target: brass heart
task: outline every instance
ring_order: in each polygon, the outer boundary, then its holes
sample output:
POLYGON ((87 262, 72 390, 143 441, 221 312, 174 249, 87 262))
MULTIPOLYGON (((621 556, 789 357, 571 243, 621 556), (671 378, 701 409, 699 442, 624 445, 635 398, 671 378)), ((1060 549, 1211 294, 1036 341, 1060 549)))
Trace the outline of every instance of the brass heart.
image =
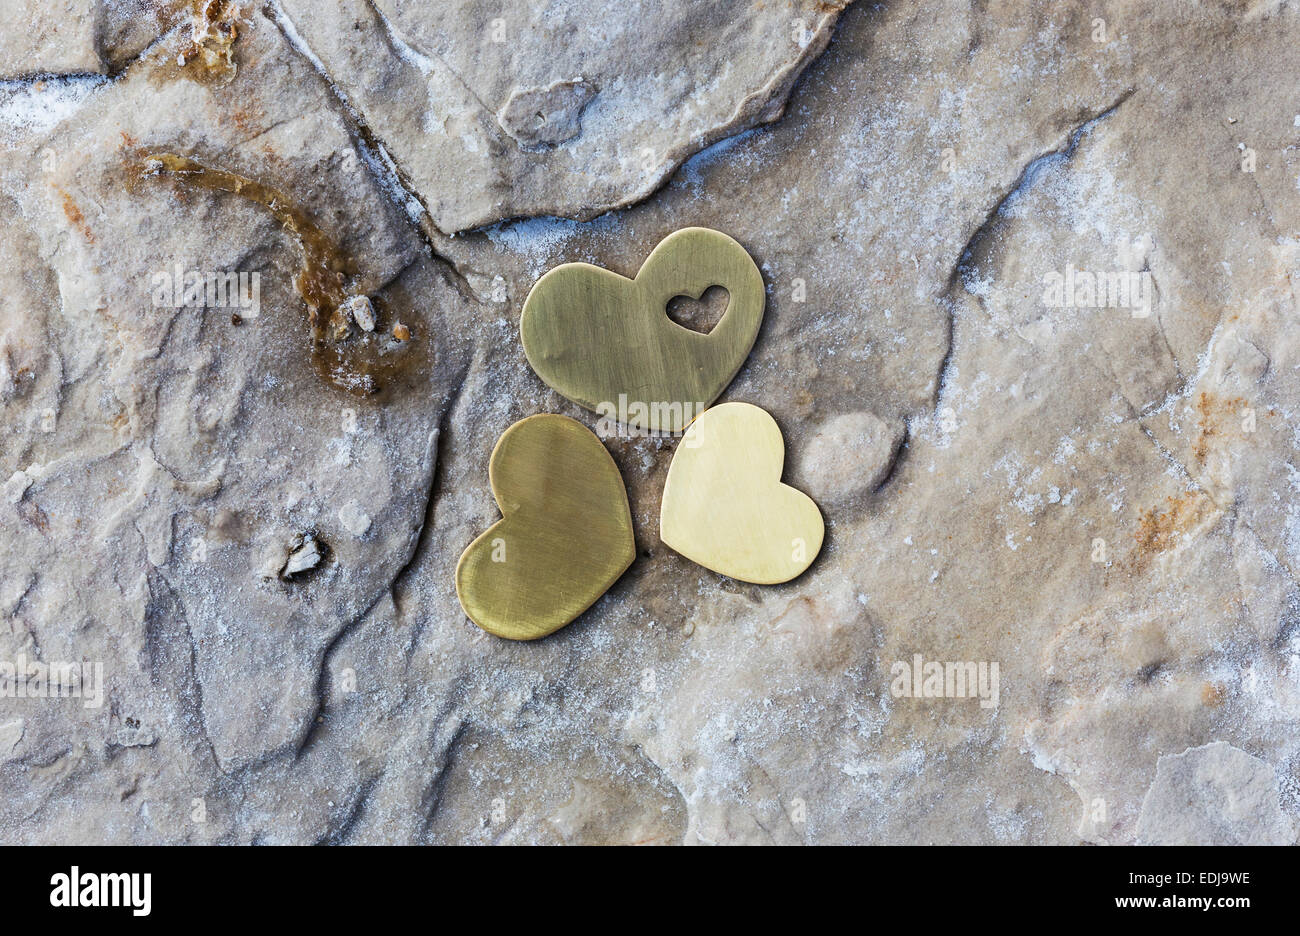
POLYGON ((571 418, 552 414, 530 416, 513 424, 499 438, 489 461, 489 480, 503 517, 466 547, 456 568, 456 590, 463 608, 473 622, 490 633, 510 639, 531 640, 555 632, 586 610, 627 570, 636 555, 629 504, 621 476, 610 454, 593 433, 571 418))
POLYGON ((689 427, 675 453, 665 482, 661 508, 661 541, 692 561, 732 578, 759 584, 776 584, 800 575, 820 552, 825 530, 819 509, 807 495, 780 482, 784 460, 784 441, 775 420, 765 410, 747 403, 733 402, 710 408, 689 427))
POLYGON ((552 269, 536 283, 525 302, 521 322, 522 341, 529 364, 545 383, 573 402, 606 416, 621 414, 620 421, 640 430, 678 432, 722 393, 743 364, 757 336, 764 311, 765 291, 761 273, 745 249, 726 234, 705 228, 687 228, 672 233, 657 245, 633 280, 587 263, 568 263, 552 269), (671 321, 666 312, 668 301, 681 294, 696 299, 713 285, 725 287, 730 297, 726 311, 712 331, 704 335, 671 321))

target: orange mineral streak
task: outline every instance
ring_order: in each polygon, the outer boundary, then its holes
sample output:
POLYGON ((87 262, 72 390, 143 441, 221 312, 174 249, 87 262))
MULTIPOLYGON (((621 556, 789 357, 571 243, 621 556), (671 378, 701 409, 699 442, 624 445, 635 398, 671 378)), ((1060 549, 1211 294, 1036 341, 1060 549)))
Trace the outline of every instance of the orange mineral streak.
MULTIPOLYGON (((1235 426, 1240 424, 1241 415, 1245 410, 1247 403, 1242 397, 1227 399, 1202 391, 1196 399, 1197 425, 1197 435, 1193 443, 1192 452, 1198 464, 1204 465, 1215 438, 1232 432, 1235 426)), ((1238 431, 1237 436, 1243 435, 1238 431)))
POLYGON ((1227 695, 1226 687, 1220 683, 1207 683, 1202 687, 1201 698, 1202 702, 1205 706, 1215 708, 1219 707, 1226 701, 1227 695))
POLYGON ((64 213, 69 222, 81 233, 88 243, 94 243, 95 237, 86 220, 83 213, 70 194, 63 190, 59 189, 62 200, 62 205, 64 213))
POLYGON ((1204 520, 1215 507, 1208 497, 1200 492, 1188 490, 1178 497, 1166 497, 1167 507, 1163 512, 1155 506, 1140 513, 1138 527, 1135 537, 1137 546, 1136 562, 1140 568, 1154 556, 1175 546, 1204 520))

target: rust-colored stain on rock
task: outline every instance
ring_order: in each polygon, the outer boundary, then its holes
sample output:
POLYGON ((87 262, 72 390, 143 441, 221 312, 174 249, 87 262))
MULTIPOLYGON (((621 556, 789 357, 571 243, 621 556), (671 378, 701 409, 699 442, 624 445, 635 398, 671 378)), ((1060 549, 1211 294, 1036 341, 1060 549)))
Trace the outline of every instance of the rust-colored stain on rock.
POLYGON ((1137 560, 1140 566, 1146 560, 1177 545, 1181 539, 1202 521, 1214 506, 1203 492, 1188 490, 1178 497, 1166 497, 1167 506, 1163 511, 1156 507, 1149 508, 1140 514, 1138 529, 1135 535, 1137 546, 1137 560))
POLYGON ((69 222, 84 236, 88 243, 95 243, 95 237, 86 220, 83 213, 70 194, 62 189, 58 189, 62 199, 63 211, 69 222))
POLYGON ((363 398, 379 392, 387 381, 407 373, 416 362, 415 343, 409 342, 411 331, 400 323, 393 327, 395 338, 399 332, 406 337, 392 345, 383 343, 373 334, 357 333, 343 303, 357 291, 355 266, 332 237, 326 234, 287 194, 253 179, 205 164, 188 156, 165 152, 146 155, 129 163, 128 184, 135 189, 147 178, 166 176, 178 181, 185 188, 235 194, 266 207, 303 252, 303 264, 292 284, 306 305, 310 334, 312 363, 319 375, 332 384, 363 398))

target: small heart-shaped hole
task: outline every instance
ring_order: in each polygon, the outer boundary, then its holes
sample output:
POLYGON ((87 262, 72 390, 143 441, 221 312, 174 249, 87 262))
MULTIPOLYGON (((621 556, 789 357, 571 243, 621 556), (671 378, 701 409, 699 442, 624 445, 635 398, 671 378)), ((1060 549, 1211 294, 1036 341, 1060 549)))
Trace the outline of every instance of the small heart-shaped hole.
POLYGON ((729 303, 729 294, 725 287, 715 285, 707 288, 698 299, 685 295, 674 296, 668 301, 666 309, 669 318, 683 327, 702 334, 709 334, 722 318, 729 303))

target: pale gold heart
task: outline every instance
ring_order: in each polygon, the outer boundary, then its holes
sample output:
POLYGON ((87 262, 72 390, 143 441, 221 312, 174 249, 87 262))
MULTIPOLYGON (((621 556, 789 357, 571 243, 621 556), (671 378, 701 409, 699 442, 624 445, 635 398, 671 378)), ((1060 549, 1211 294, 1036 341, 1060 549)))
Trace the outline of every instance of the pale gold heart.
POLYGON ((781 482, 784 460, 784 441, 776 421, 764 410, 748 403, 730 402, 707 410, 691 424, 680 442, 669 469, 662 498, 660 539, 668 546, 697 563, 722 574, 755 584, 774 584, 791 580, 806 570, 821 549, 825 528, 818 506, 804 493, 781 482))

